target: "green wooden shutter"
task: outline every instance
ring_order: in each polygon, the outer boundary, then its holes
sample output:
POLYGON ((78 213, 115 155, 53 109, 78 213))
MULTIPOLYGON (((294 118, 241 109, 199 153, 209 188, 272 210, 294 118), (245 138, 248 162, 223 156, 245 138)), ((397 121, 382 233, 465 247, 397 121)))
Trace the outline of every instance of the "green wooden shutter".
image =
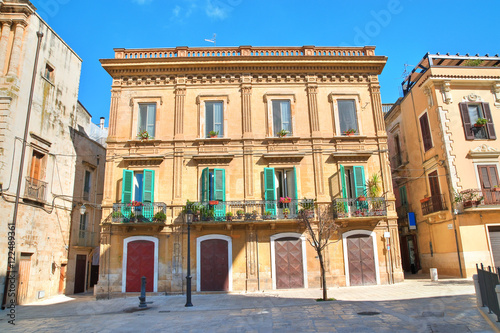
MULTIPOLYGON (((296 199, 297 201, 293 202, 292 205, 295 205, 295 214, 298 214, 298 189, 297 176, 296 168, 294 165, 293 169, 294 181, 294 198, 291 199, 296 199)), ((291 208, 290 211, 292 211, 291 208)))
POLYGON ((129 218, 130 217, 131 207, 125 205, 129 203, 132 201, 133 182, 134 178, 134 172, 130 170, 125 170, 124 168, 123 172, 122 185, 122 203, 123 205, 121 211, 125 218, 129 218))
POLYGON ((364 167, 362 166, 353 166, 354 179, 355 193, 356 197, 358 197, 362 195, 366 195, 366 189, 364 171, 364 167))
POLYGON ((214 195, 213 199, 219 201, 219 204, 215 206, 215 216, 217 220, 224 220, 226 212, 225 195, 225 170, 216 168, 214 171, 214 184, 213 182, 214 190, 214 195))
MULTIPOLYGON (((364 173, 364 167, 362 166, 353 166, 354 180, 355 194, 356 198, 363 195, 364 197, 366 194, 366 189, 364 173)), ((368 202, 366 201, 358 201, 357 204, 357 208, 360 209, 367 209, 368 207, 368 202)))
POLYGON ((154 208, 152 203, 154 202, 154 179, 155 174, 154 170, 143 169, 143 201, 144 205, 142 211, 144 218, 151 222, 153 218, 154 214, 154 208))
POLYGON ((342 191, 342 197, 346 199, 348 198, 347 192, 346 181, 345 173, 345 169, 343 165, 340 165, 340 172, 342 191))
POLYGON ((270 211, 272 215, 276 215, 276 203, 275 180, 275 168, 264 168, 264 179, 265 201, 266 199, 265 210, 270 211))
POLYGON ((202 170, 201 185, 201 201, 204 202, 208 202, 209 200, 209 169, 208 167, 202 170))
POLYGON ((403 186, 399 188, 400 200, 400 202, 402 206, 406 206, 408 204, 407 195, 406 186, 403 186))

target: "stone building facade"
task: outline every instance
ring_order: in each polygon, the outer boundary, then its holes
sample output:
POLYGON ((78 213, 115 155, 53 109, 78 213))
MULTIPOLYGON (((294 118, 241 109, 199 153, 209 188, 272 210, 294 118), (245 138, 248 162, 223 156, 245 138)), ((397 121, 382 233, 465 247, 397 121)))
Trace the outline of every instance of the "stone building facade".
POLYGON ((426 272, 431 268, 437 268, 440 274, 470 277, 475 273, 477 263, 500 265, 500 228, 499 221, 500 205, 499 178, 498 174, 500 146, 496 137, 495 124, 500 123, 500 57, 483 56, 427 54, 402 84, 404 95, 385 116, 386 126, 389 137, 389 146, 401 235, 403 264, 408 271, 422 268, 426 272))
POLYGON ((97 297, 107 297, 111 294, 139 291, 140 276, 147 276, 147 292, 182 292, 185 288, 187 249, 186 228, 182 211, 188 200, 195 214, 191 237, 191 259, 194 291, 232 291, 319 287, 320 271, 314 250, 308 243, 306 230, 298 223, 298 213, 320 207, 329 207, 340 228, 325 251, 328 285, 383 284, 402 280, 396 220, 378 78, 386 62, 386 57, 376 56, 374 47, 350 48, 324 47, 260 47, 242 46, 221 48, 115 49, 115 59, 101 59, 102 66, 113 77, 101 233, 100 270, 97 297), (381 180, 379 197, 357 198, 367 194, 365 183, 375 173, 381 180))
MULTIPOLYGON (((8 225, 13 220, 14 204, 20 169, 20 159, 37 45, 37 32, 43 33, 34 82, 34 91, 22 175, 20 199, 16 229, 15 267, 16 275, 11 279, 17 286, 17 303, 26 303, 65 292, 69 250, 71 242, 71 230, 72 218, 81 200, 73 202, 75 178, 75 169, 80 161, 75 157, 79 146, 86 145, 79 132, 79 128, 85 128, 84 119, 78 118, 77 105, 81 63, 81 59, 35 12, 36 8, 28 1, 0 1, 0 183, 1 187, 0 214, 3 218, 0 224, 0 297, 4 296, 5 277, 7 273, 8 225)), ((105 154, 101 146, 99 154, 105 154)), ((94 158, 87 161, 95 164, 94 158)), ((88 149, 94 154, 96 150, 88 149)))

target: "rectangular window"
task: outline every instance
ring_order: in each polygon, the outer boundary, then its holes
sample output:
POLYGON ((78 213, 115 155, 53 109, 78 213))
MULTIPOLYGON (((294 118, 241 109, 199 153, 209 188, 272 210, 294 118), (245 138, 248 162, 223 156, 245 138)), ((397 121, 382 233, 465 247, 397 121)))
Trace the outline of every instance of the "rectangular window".
POLYGON ((141 137, 144 132, 147 132, 148 137, 154 138, 155 134, 156 109, 156 104, 152 103, 153 104, 144 104, 140 103, 139 106, 138 132, 141 137))
POLYGON ((122 203, 128 204, 132 201, 136 201, 144 203, 149 202, 154 202, 154 178, 155 174, 154 170, 143 169, 145 170, 135 172, 130 170, 123 170, 122 191, 122 203))
POLYGON ((298 199, 297 186, 297 177, 296 169, 294 166, 293 169, 286 169, 264 168, 264 198, 266 201, 265 210, 271 212, 272 215, 276 215, 277 209, 281 212, 283 208, 289 208, 297 213, 298 208, 295 201, 291 204, 280 203, 278 199, 288 197, 293 200, 298 199))
POLYGON ((54 77, 54 68, 52 67, 48 64, 47 63, 45 68, 44 75, 44 76, 47 80, 52 81, 53 81, 54 77))
POLYGON ((209 102, 205 102, 206 124, 206 136, 209 137, 213 136, 222 137, 224 136, 223 129, 223 102, 215 101, 211 101, 209 102))
POLYGON ((394 136, 395 154, 395 167, 399 167, 402 163, 402 158, 400 141, 399 134, 397 134, 394 136))
POLYGON ((32 154, 32 159, 30 173, 30 178, 34 180, 41 180, 43 176, 43 169, 44 165, 43 161, 44 161, 45 154, 39 152, 34 150, 32 154))
POLYGON ((345 167, 342 165, 340 165, 340 171, 342 190, 343 198, 350 198, 352 199, 357 198, 360 196, 366 196, 366 189, 364 173, 364 167, 362 166, 345 167))
POLYGON ((86 234, 87 226, 87 213, 82 214, 84 215, 80 215, 79 233, 79 238, 81 239, 85 238, 86 234))
POLYGON ((475 140, 496 139, 496 135, 491 115, 490 107, 488 103, 459 103, 459 106, 462 118, 466 140, 475 140), (485 123, 483 119, 486 119, 485 123))
POLYGON ((292 135, 292 126, 291 113, 290 100, 272 100, 273 127, 274 136, 278 135, 279 131, 285 131, 288 133, 285 135, 292 135))
POLYGON ((214 209, 214 217, 218 220, 224 219, 226 212, 226 207, 224 203, 225 199, 225 170, 217 168, 213 169, 206 168, 202 170, 201 189, 201 201, 205 203, 209 202, 218 201, 219 203, 211 207, 214 209))
POLYGON ((87 170, 85 170, 84 182, 83 199, 88 201, 90 198, 91 179, 91 172, 87 170))
POLYGON ((408 204, 407 193, 406 186, 403 186, 399 188, 400 200, 401 206, 407 206, 408 204))
POLYGON ((340 129, 342 135, 346 135, 349 133, 359 134, 357 118, 355 102, 354 100, 338 100, 338 106, 340 129))
POLYGON ((427 151, 433 147, 431 135, 427 113, 424 113, 420 118, 420 125, 422 137, 425 152, 426 151, 427 151))
POLYGON ((498 173, 496 165, 479 165, 478 168, 479 175, 482 194, 485 204, 500 204, 500 199, 499 182, 498 173))

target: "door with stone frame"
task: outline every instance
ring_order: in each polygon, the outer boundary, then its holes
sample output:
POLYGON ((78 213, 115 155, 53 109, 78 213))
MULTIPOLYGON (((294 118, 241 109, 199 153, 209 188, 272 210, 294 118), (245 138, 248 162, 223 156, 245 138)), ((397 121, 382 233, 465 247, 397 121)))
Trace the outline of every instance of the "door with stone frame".
POLYGON ((302 245, 302 241, 300 238, 292 237, 286 237, 275 240, 275 255, 276 289, 281 289, 304 288, 304 277, 303 264, 302 245))
POLYGON ((377 284, 375 262, 374 250, 372 237, 363 234, 351 235, 346 239, 347 243, 347 250, 349 273, 349 282, 350 286, 370 285, 377 284))

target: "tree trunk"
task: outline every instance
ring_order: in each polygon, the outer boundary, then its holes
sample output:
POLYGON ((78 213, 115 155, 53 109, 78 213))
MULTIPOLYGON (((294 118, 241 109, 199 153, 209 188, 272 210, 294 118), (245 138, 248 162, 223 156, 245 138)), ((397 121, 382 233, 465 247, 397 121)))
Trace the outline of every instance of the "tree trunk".
POLYGON ((321 251, 317 251, 320 264, 321 272, 321 278, 323 293, 323 300, 326 301, 327 301, 327 294, 326 281, 325 270, 324 266, 323 257, 321 251))

